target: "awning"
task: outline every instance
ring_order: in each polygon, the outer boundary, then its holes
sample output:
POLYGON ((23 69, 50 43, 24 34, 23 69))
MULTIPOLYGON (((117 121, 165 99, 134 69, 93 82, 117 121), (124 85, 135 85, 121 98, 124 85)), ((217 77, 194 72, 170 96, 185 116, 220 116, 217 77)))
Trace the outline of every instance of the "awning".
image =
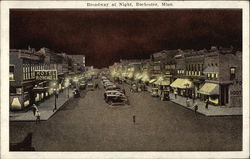
POLYGON ((193 83, 188 79, 183 79, 179 78, 177 79, 170 85, 171 87, 183 89, 188 88, 192 88, 193 87, 193 83))
POLYGON ((143 78, 143 75, 140 75, 136 78, 139 80, 143 78))
POLYGON ((203 72, 204 74, 213 73, 218 73, 219 72, 219 68, 216 66, 210 66, 206 68, 205 69, 203 72))
POLYGON ((170 81, 168 80, 158 80, 154 82, 154 84, 159 85, 165 86, 170 85, 170 81))
POLYGON ((152 79, 148 82, 151 83, 152 83, 156 81, 156 79, 152 79))
POLYGON ((219 85, 214 83, 205 83, 202 87, 198 92, 198 93, 208 95, 219 95, 219 85))
POLYGON ((144 82, 148 82, 150 80, 149 77, 150 76, 144 75, 142 78, 143 83, 144 82))
POLYGON ((133 78, 133 73, 131 71, 128 75, 128 78, 133 78))

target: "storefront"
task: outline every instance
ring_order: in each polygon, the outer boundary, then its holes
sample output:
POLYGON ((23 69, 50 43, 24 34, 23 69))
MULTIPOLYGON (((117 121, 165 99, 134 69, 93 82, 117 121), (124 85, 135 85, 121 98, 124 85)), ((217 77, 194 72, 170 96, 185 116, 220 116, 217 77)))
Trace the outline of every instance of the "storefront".
POLYGON ((219 105, 219 85, 215 83, 205 83, 198 92, 199 93, 205 96, 204 99, 208 99, 210 101, 208 102, 215 105, 219 105))
POLYGON ((188 79, 177 78, 170 86, 171 87, 174 89, 177 89, 178 95, 189 97, 192 97, 192 90, 194 86, 193 82, 188 79))

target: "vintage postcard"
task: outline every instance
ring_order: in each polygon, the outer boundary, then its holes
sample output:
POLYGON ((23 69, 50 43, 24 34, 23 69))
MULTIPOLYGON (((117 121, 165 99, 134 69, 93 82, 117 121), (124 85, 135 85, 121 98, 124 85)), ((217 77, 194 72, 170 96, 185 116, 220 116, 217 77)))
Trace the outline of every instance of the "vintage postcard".
POLYGON ((249 158, 249 3, 244 1, 103 1, 4 1, 1 4, 1 155, 2 159, 13 158, 249 158))

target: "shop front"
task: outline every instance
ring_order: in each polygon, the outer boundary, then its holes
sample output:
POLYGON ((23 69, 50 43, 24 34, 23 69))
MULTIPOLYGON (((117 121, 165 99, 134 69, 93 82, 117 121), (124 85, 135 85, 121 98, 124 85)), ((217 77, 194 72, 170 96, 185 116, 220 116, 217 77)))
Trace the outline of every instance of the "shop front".
POLYGON ((192 98, 192 90, 194 87, 194 86, 193 82, 188 79, 178 78, 172 83, 171 83, 170 87, 171 87, 177 91, 178 95, 192 98))
POLYGON ((204 96, 204 99, 208 99, 209 103, 214 105, 218 105, 220 104, 219 99, 220 98, 219 93, 219 85, 215 83, 205 83, 198 92, 199 93, 204 96))

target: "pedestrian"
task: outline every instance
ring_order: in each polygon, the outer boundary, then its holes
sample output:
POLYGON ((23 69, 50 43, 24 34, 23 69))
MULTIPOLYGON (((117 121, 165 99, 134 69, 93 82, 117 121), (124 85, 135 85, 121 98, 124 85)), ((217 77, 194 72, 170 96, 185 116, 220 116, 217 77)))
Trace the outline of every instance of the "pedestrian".
POLYGON ((133 115, 133 122, 135 125, 136 121, 136 117, 137 116, 133 115))
POLYGON ((195 95, 196 94, 192 93, 193 104, 195 101, 195 95))
POLYGON ((38 111, 38 109, 36 105, 34 103, 32 106, 33 115, 35 116, 36 111, 38 111))
POLYGON ((186 103, 187 107, 191 106, 190 105, 190 101, 189 98, 187 98, 186 103))
POLYGON ((35 114, 36 120, 36 124, 39 123, 40 123, 40 112, 37 110, 35 114))
POLYGON ((194 110, 196 116, 197 114, 198 106, 197 102, 195 102, 193 108, 194 106, 194 110))
POLYGON ((208 104, 209 102, 208 97, 205 102, 206 103, 205 108, 208 109, 208 104))
POLYGON ((126 94, 125 89, 123 87, 122 91, 124 95, 126 94))
POLYGON ((177 99, 177 90, 174 91, 175 99, 177 99))

